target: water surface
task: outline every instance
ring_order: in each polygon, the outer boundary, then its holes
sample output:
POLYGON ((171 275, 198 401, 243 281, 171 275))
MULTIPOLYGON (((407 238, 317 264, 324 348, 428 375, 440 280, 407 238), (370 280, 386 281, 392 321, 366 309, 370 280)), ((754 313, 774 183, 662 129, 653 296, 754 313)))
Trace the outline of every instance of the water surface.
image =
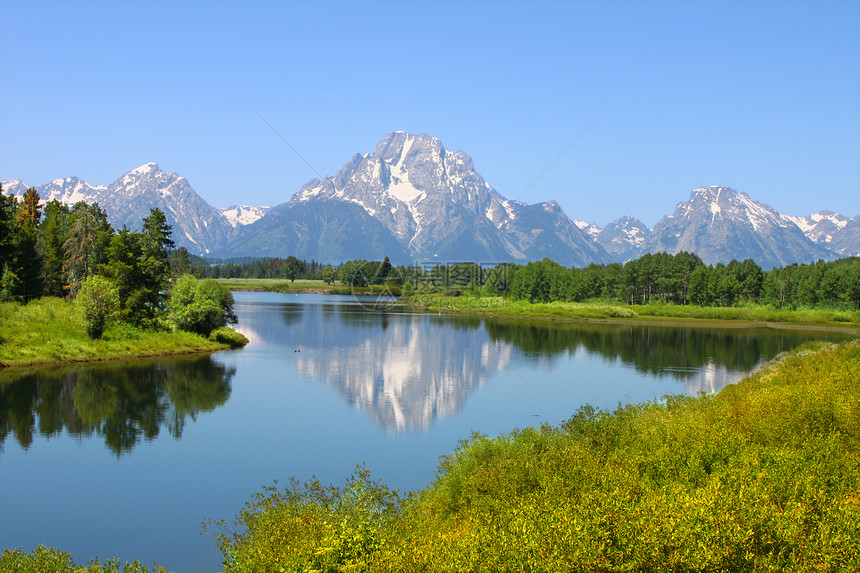
POLYGON ((439 456, 454 450, 458 441, 476 431, 492 435, 531 425, 561 422, 586 402, 604 408, 680 393, 716 392, 774 356, 812 338, 839 340, 841 336, 810 332, 719 328, 690 328, 564 324, 415 313, 403 308, 375 310, 349 297, 263 293, 235 293, 239 328, 252 342, 244 349, 208 355, 0 373, 0 547, 22 547, 28 551, 41 543, 71 552, 80 563, 94 556, 154 561, 178 573, 220 570, 220 557, 210 537, 199 535, 204 518, 232 518, 255 491, 277 479, 316 477, 339 484, 361 462, 391 487, 412 491, 432 482, 439 456))

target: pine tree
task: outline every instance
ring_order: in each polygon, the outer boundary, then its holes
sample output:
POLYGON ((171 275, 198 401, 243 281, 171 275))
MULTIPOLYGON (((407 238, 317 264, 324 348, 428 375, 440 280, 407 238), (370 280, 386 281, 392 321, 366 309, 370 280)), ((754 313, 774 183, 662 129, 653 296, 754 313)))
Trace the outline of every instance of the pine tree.
POLYGON ((14 260, 12 271, 17 277, 17 283, 13 286, 12 291, 14 298, 27 302, 42 295, 42 260, 39 254, 37 246, 38 239, 37 230, 41 215, 38 192, 32 186, 25 194, 22 202, 18 206, 15 217, 16 231, 13 243, 14 253, 14 260))
POLYGON ((44 207, 44 218, 39 226, 38 241, 39 252, 43 260, 42 275, 44 295, 49 296, 64 296, 63 266, 65 254, 63 246, 68 237, 67 222, 69 211, 68 207, 56 200, 51 200, 44 207))
POLYGON ((65 255, 63 269, 65 282, 70 294, 75 294, 83 281, 89 276, 94 274, 99 264, 105 262, 107 249, 113 231, 107 220, 107 214, 96 204, 90 205, 83 202, 78 202, 71 209, 68 219, 68 237, 63 244, 63 250, 65 255))

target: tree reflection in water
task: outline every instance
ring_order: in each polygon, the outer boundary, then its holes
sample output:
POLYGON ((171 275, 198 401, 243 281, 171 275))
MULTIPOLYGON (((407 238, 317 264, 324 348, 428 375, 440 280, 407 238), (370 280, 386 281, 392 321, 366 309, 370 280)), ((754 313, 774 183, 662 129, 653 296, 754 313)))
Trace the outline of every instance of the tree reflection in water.
POLYGON ((180 438, 188 418, 195 420, 198 413, 210 411, 225 403, 230 396, 235 368, 217 364, 207 355, 199 356, 126 362, 113 362, 94 366, 58 367, 34 369, 23 374, 19 371, 0 372, 0 446, 10 434, 26 449, 32 444, 35 433, 47 437, 58 435, 64 430, 70 435, 79 437, 102 436, 109 449, 119 456, 141 442, 155 439, 164 428, 174 438, 180 438))

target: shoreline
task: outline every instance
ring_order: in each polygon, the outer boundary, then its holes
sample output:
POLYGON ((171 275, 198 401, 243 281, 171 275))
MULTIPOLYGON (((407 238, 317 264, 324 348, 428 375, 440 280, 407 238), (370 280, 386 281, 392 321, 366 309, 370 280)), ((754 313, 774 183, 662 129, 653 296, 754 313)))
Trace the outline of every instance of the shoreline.
MULTIPOLYGON (((636 316, 599 316, 577 315, 574 308, 558 309, 571 314, 542 314, 538 311, 532 314, 519 314, 512 312, 505 312, 503 308, 475 308, 474 303, 478 301, 490 301, 494 299, 451 296, 450 295, 432 295, 437 300, 450 301, 450 304, 424 304, 405 297, 400 298, 393 304, 429 313, 440 313, 482 317, 590 324, 714 328, 758 328, 807 331, 832 332, 860 337, 860 322, 825 322, 794 320, 773 320, 749 318, 718 318, 688 317, 654 314, 637 314, 634 307, 599 303, 603 312, 630 311, 636 316)), ((229 281, 236 279, 220 279, 234 292, 270 292, 296 294, 321 294, 343 296, 378 296, 384 293, 370 292, 346 292, 349 286, 325 288, 314 284, 283 285, 264 279, 239 279, 246 281, 259 281, 259 286, 251 284, 238 285, 229 281)), ((791 313, 796 311, 781 311, 791 313)))
POLYGON ((83 324, 70 303, 60 298, 46 297, 24 305, 4 303, 0 306, 0 320, 4 325, 0 346, 0 372, 37 367, 51 367, 118 360, 132 360, 214 352, 244 345, 247 341, 244 337, 232 330, 222 333, 215 329, 211 338, 185 331, 156 330, 139 328, 126 323, 110 324, 101 338, 95 340, 88 338, 83 324))
MULTIPOLYGON (((575 308, 557 308, 568 314, 544 314, 537 308, 533 314, 518 314, 514 312, 505 312, 504 305, 500 308, 475 308, 471 303, 482 300, 478 298, 459 299, 463 302, 457 305, 458 297, 440 297, 440 300, 454 301, 450 304, 425 304, 410 300, 398 301, 397 304, 418 310, 456 315, 524 320, 529 321, 543 321, 553 323, 568 323, 614 325, 653 326, 738 329, 755 328, 807 331, 832 332, 854 336, 860 336, 860 322, 825 322, 794 320, 785 321, 748 318, 722 318, 688 317, 654 314, 638 315, 632 308, 608 305, 600 305, 600 311, 611 313, 618 308, 630 310, 635 316, 587 316, 588 311, 595 312, 594 308, 583 308, 583 313, 577 316, 575 308)), ((567 303, 571 304, 589 304, 587 303, 567 303)))
POLYGON ((557 323, 565 323, 609 325, 656 326, 738 329, 761 328, 780 330, 789 330, 834 332, 851 335, 860 336, 860 326, 841 326, 816 323, 765 321, 734 319, 714 319, 687 317, 653 316, 641 316, 628 318, 618 317, 596 318, 589 317, 526 315, 473 311, 443 307, 428 307, 407 303, 395 303, 403 306, 432 313, 437 312, 444 314, 490 318, 496 318, 557 323))
POLYGON ((234 350, 238 349, 225 344, 219 344, 220 347, 212 348, 191 348, 175 350, 168 352, 155 352, 91 358, 72 358, 64 360, 40 361, 21 363, 0 363, 0 374, 14 370, 35 369, 43 367, 52 367, 75 366, 127 360, 144 360, 149 359, 182 356, 220 352, 224 350, 234 350))

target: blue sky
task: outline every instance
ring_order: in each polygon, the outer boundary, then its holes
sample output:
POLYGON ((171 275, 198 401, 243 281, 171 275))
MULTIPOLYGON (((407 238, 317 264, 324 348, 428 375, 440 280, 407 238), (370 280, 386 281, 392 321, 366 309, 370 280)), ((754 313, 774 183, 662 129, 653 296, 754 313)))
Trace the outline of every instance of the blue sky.
POLYGON ((699 185, 730 185, 786 214, 803 215, 827 208, 851 216, 860 214, 860 2, 351 2, 53 2, 0 0, 0 180, 17 178, 33 185, 74 174, 94 184, 109 183, 143 162, 156 161, 165 170, 183 175, 202 196, 219 208, 233 204, 274 205, 285 201, 316 173, 332 175, 356 152, 369 152, 386 133, 399 129, 438 136, 447 148, 469 152, 479 173, 503 195, 530 203, 556 199, 570 217, 604 224, 629 213, 652 225, 699 185), (529 188, 529 184, 599 116, 598 120, 529 188), (308 161, 313 170, 260 119, 261 115, 308 161))

